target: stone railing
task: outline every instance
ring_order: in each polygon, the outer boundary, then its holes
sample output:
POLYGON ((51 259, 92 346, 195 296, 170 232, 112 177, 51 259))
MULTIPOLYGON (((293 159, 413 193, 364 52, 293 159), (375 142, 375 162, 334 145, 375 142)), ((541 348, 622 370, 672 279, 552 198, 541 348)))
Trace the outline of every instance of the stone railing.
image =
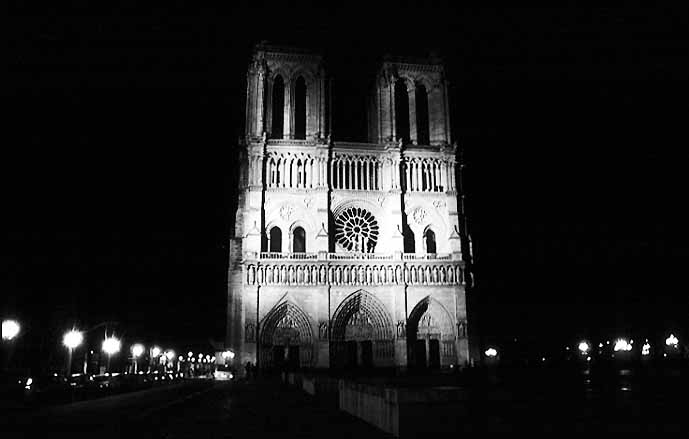
POLYGON ((315 286, 338 285, 415 285, 436 286, 464 284, 463 262, 447 260, 429 260, 417 261, 383 260, 359 261, 354 259, 332 260, 292 260, 287 259, 264 259, 257 261, 245 262, 245 282, 249 285, 294 285, 315 286))
POLYGON ((318 260, 318 253, 290 253, 268 252, 261 252, 259 255, 259 259, 263 260, 265 259, 272 260, 270 259, 279 260, 318 260))
POLYGON ((407 261, 449 261, 453 260, 453 254, 440 254, 434 253, 430 254, 401 253, 401 252, 389 254, 369 253, 332 253, 328 252, 308 253, 295 253, 263 252, 257 253, 247 252, 244 259, 251 260, 304 260, 339 261, 365 260, 376 261, 398 261, 402 260, 407 261))

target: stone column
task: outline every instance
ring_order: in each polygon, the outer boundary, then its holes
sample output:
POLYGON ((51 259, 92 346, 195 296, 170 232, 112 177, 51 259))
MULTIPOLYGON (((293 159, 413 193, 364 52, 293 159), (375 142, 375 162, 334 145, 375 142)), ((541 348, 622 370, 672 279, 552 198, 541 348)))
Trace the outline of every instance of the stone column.
POLYGON ((283 156, 281 160, 281 164, 282 170, 280 177, 280 186, 284 188, 285 186, 286 188, 286 180, 288 179, 287 174, 288 167, 287 166, 287 157, 283 156))
POLYGON ((353 163, 354 165, 354 182, 353 189, 358 190, 360 189, 359 178, 359 168, 361 163, 359 159, 355 159, 353 163))
POLYGON ((334 181, 334 171, 335 167, 334 165, 335 161, 334 159, 330 161, 330 186, 331 188, 335 188, 334 181))

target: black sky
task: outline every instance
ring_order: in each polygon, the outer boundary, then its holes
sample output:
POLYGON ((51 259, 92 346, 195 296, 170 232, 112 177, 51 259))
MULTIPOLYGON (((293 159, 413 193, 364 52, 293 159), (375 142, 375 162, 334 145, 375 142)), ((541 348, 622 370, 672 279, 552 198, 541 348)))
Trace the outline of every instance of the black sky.
POLYGON ((2 287, 6 312, 47 331, 76 321, 88 326, 107 319, 120 321, 129 333, 167 341, 221 339, 224 331, 226 260, 236 194, 236 139, 243 131, 246 68, 252 45, 261 40, 323 49, 334 84, 334 139, 365 140, 364 96, 379 56, 386 52, 417 55, 436 50, 445 58, 452 87, 453 136, 464 148, 468 164, 466 182, 475 248, 477 289, 472 303, 482 332, 488 335, 552 333, 570 336, 621 331, 652 332, 671 328, 687 330, 689 304, 682 280, 687 259, 686 194, 689 15, 687 9, 649 8, 392 8, 369 13, 362 9, 271 9, 235 7, 199 9, 193 2, 166 2, 165 7, 147 8, 133 2, 123 7, 48 7, 10 6, 7 41, 3 165, 7 243, 4 247, 2 287))

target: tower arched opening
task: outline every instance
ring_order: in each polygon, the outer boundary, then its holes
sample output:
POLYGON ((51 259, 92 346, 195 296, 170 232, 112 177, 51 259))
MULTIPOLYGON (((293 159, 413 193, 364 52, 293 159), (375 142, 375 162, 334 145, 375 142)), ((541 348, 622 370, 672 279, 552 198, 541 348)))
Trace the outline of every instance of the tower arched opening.
POLYGON ((405 80, 401 78, 396 81, 394 86, 395 106, 395 132, 397 139, 401 139, 404 141, 408 141, 410 136, 409 110, 409 102, 407 86, 405 80))
POLYGON ((428 102, 428 96, 426 88, 423 84, 416 84, 415 91, 416 116, 417 136, 417 142, 421 145, 428 145, 430 142, 429 117, 428 102))
POLYGON ((281 139, 283 137, 284 129, 284 109, 285 87, 283 78, 278 74, 273 80, 272 101, 272 129, 271 138, 281 139))
POLYGON ((295 84, 295 94, 294 101, 295 105, 294 114, 294 131, 295 139, 306 139, 306 96, 307 90, 305 81, 303 77, 299 76, 295 84))

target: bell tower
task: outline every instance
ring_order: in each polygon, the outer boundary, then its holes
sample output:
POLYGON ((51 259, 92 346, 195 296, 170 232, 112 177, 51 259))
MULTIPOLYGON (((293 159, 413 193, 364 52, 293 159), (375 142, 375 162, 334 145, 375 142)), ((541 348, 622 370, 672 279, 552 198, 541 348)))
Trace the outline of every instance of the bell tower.
POLYGON ((322 57, 318 54, 295 48, 288 48, 259 44, 255 48, 247 75, 246 132, 246 142, 258 141, 265 135, 270 139, 320 140, 326 138, 326 81, 322 57))
POLYGON ((450 144, 450 119, 448 99, 448 86, 443 65, 438 59, 418 60, 386 56, 376 77, 369 109, 369 141, 379 143, 401 140, 412 145, 439 146, 450 144))

